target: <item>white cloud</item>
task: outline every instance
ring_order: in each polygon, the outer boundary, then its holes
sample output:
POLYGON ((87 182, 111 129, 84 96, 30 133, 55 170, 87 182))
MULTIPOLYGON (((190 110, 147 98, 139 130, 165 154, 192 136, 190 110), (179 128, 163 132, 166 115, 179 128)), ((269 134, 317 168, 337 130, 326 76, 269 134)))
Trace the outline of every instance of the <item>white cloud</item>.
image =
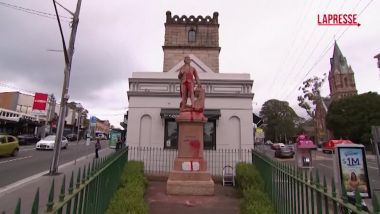
MULTIPOLYGON (((317 14, 328 13, 360 13, 371 0, 336 1, 296 0, 276 1, 272 0, 244 1, 211 0, 207 1, 200 0, 184 1, 173 0, 155 1, 151 0, 135 1, 107 1, 94 0, 83 1, 82 5, 74 55, 70 86, 70 97, 82 103, 92 113, 103 119, 109 119, 113 125, 118 125, 128 103, 126 94, 128 79, 134 71, 161 71, 163 66, 163 53, 165 12, 169 10, 176 15, 212 15, 214 11, 219 11, 220 34, 220 72, 250 73, 254 81, 253 92, 255 93, 254 108, 259 108, 266 100, 274 98, 288 101, 291 106, 295 106, 299 83, 306 77, 328 73, 332 48, 319 58, 327 46, 336 38, 343 53, 354 70, 357 88, 360 93, 371 91, 380 92, 379 73, 374 56, 380 52, 378 40, 380 33, 378 12, 380 8, 380 1, 373 1, 359 17, 360 27, 351 27, 339 38, 346 27, 329 27, 317 25, 317 14), (314 68, 309 70, 318 61, 314 68)), ((56 21, 0 6, 0 26, 2 26, 0 49, 0 63, 1 83, 11 84, 21 89, 53 93, 59 99, 61 94, 64 63, 62 53, 46 51, 49 49, 63 49, 56 21)), ((4 2, 54 14, 53 5, 41 0, 27 1, 19 1, 4 0, 4 2)), ((64 1, 65 6, 74 11, 76 0, 64 1)), ((63 23, 67 43, 69 34, 68 23, 63 23)), ((323 92, 328 95, 328 84, 324 84, 323 92)), ((70 16, 61 9, 61 15, 70 16)))

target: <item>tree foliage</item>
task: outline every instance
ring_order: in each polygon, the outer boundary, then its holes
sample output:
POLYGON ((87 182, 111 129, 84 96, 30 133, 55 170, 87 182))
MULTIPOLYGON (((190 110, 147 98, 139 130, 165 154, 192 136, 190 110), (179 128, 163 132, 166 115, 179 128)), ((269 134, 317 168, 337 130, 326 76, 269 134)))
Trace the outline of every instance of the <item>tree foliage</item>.
POLYGON ((295 123, 299 118, 293 109, 289 106, 288 102, 284 101, 280 101, 275 99, 272 99, 265 102, 262 107, 260 111, 260 117, 262 117, 265 125, 264 129, 265 131, 266 138, 274 141, 278 141, 282 139, 293 137, 296 133, 295 123))
POLYGON ((380 96, 379 94, 371 92, 360 95, 349 97, 333 102, 330 106, 327 114, 326 121, 327 128, 333 132, 335 138, 349 139, 356 143, 368 144, 371 136, 371 126, 380 126, 380 96))
POLYGON ((298 89, 302 91, 303 95, 302 96, 298 96, 297 101, 298 99, 298 104, 301 108, 305 109, 307 113, 310 117, 314 119, 315 117, 315 112, 316 106, 319 101, 321 97, 320 93, 320 89, 326 78, 326 74, 325 73, 323 78, 320 78, 315 76, 306 80, 303 82, 303 86, 298 89))

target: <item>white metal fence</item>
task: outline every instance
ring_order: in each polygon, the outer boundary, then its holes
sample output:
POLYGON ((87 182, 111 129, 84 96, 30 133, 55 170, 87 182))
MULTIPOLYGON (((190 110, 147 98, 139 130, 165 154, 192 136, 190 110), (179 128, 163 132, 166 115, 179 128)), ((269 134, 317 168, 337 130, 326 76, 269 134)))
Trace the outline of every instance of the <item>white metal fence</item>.
MULTIPOLYGON (((173 149, 166 149, 154 147, 129 147, 128 156, 128 160, 138 160, 144 162, 145 170, 146 175, 155 175, 168 176, 170 171, 173 167, 174 161, 177 156, 178 151, 173 149)), ((214 176, 222 176, 223 166, 231 166, 235 168, 236 163, 243 162, 252 163, 252 150, 248 149, 220 149, 216 150, 204 150, 203 156, 207 161, 207 167, 209 172, 214 176)))

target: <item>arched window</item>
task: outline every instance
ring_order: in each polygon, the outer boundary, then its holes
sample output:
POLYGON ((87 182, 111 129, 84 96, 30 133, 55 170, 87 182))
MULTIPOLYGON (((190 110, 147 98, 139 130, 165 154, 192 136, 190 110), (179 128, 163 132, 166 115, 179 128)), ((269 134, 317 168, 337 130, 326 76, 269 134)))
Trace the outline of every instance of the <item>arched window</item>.
POLYGON ((348 84, 347 77, 345 77, 344 80, 345 87, 348 87, 348 84))
POLYGON ((194 29, 190 29, 192 30, 189 30, 188 35, 188 41, 191 42, 195 42, 196 40, 196 31, 194 29))

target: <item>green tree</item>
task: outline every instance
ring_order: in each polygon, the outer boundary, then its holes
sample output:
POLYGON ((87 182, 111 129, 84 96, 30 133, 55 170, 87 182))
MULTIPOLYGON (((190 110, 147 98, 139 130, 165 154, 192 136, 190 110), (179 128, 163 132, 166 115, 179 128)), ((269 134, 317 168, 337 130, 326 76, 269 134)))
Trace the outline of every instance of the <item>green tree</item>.
MULTIPOLYGON (((298 99, 298 104, 301 108, 305 109, 307 113, 311 118, 314 124, 314 133, 318 133, 316 123, 316 108, 317 104, 321 101, 321 97, 320 90, 326 78, 326 74, 323 74, 323 78, 322 78, 315 76, 306 80, 303 82, 303 86, 298 89, 302 91, 303 95, 299 96, 298 95, 297 101, 298 99)), ((319 139, 319 136, 314 136, 318 139, 319 139)))
POLYGON ((356 143, 368 144, 371 136, 371 126, 380 126, 380 95, 372 92, 368 92, 360 95, 349 97, 333 102, 330 106, 327 114, 326 121, 327 128, 333 132, 335 138, 349 139, 356 143))
POLYGON ((262 107, 259 114, 263 119, 265 125, 264 128, 265 134, 267 139, 278 142, 280 141, 285 142, 296 134, 295 123, 299 118, 293 109, 289 106, 288 102, 284 101, 280 101, 275 99, 272 99, 265 102, 262 107))
POLYGON ((309 116, 313 119, 315 118, 315 109, 317 104, 320 100, 321 98, 320 91, 321 87, 324 82, 326 78, 326 74, 325 73, 323 78, 320 78, 315 76, 306 80, 303 82, 303 86, 298 89, 302 91, 303 95, 302 96, 298 96, 297 101, 298 99, 298 105, 302 108, 304 108, 309 116))

